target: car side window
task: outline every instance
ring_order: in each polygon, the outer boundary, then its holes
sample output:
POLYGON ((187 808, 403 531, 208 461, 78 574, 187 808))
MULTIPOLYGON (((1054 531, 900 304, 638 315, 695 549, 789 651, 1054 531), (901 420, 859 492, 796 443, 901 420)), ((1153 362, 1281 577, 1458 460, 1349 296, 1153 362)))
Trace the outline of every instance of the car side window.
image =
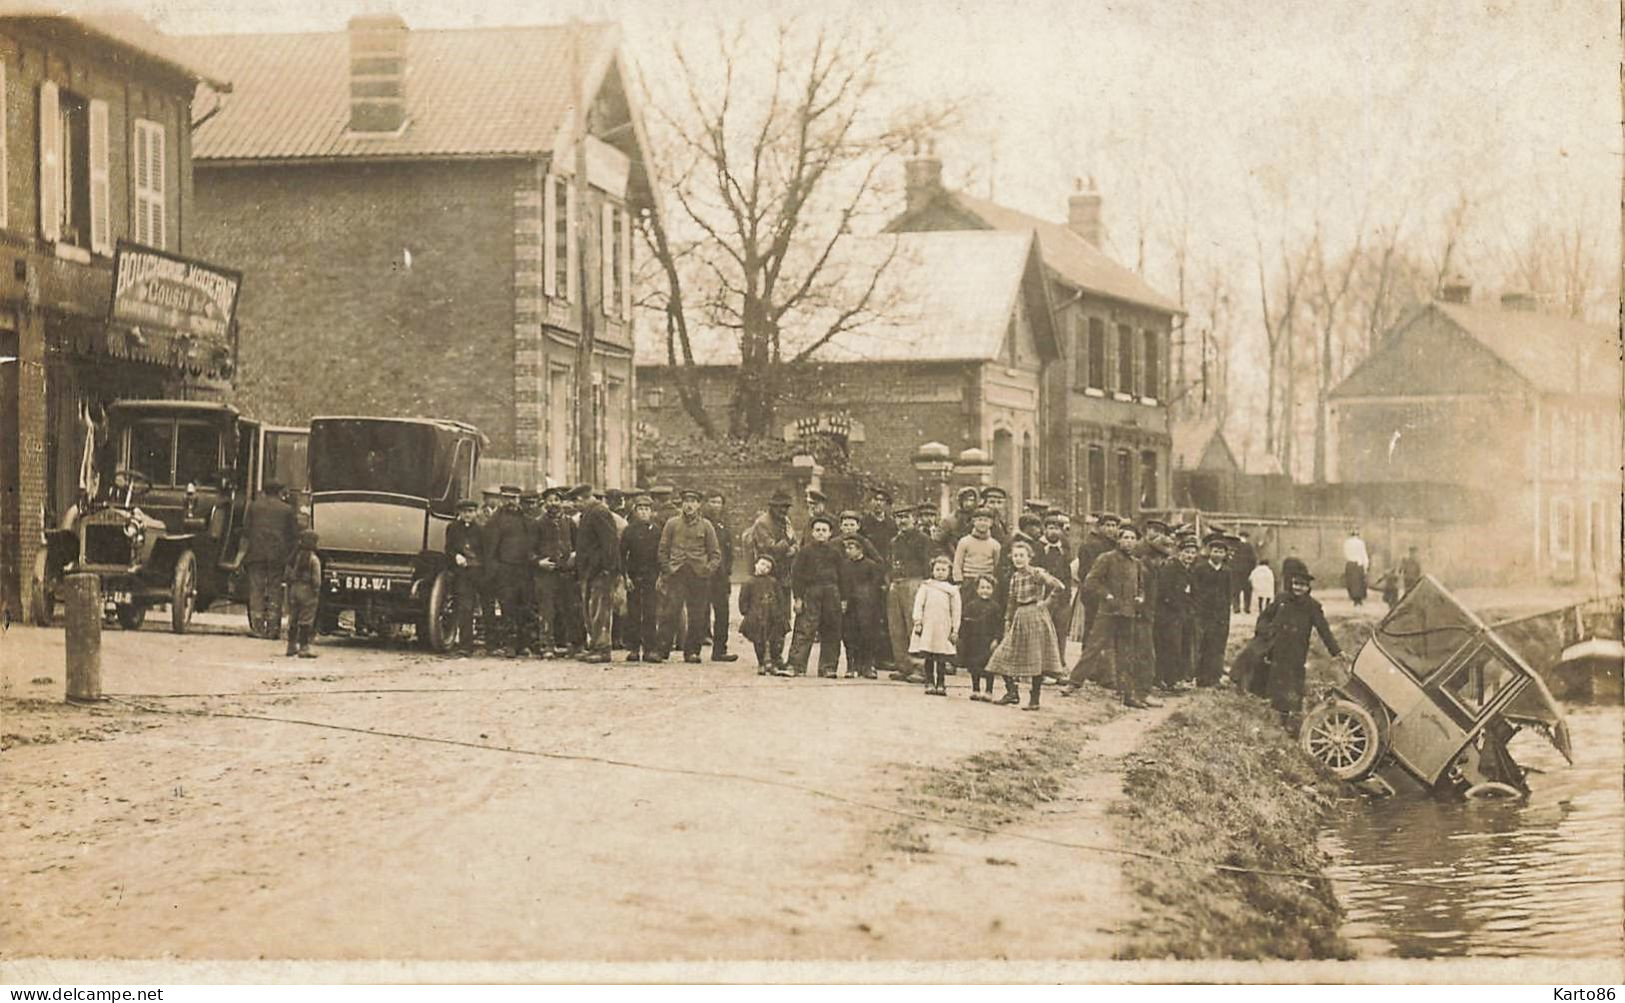
POLYGON ((1493 704, 1497 697, 1516 681, 1519 676, 1488 646, 1479 649, 1466 659, 1445 681, 1443 688, 1452 698, 1475 716, 1482 714, 1485 708, 1493 704))

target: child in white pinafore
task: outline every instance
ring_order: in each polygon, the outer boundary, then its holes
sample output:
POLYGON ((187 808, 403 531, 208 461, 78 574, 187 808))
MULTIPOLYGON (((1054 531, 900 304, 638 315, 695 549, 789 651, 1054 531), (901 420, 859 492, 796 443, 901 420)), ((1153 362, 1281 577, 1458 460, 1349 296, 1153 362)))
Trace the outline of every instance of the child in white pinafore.
POLYGON ((921 584, 916 593, 913 606, 914 628, 909 653, 923 655, 926 695, 946 696, 945 679, 947 662, 955 655, 959 620, 961 616, 961 598, 958 588, 949 581, 953 562, 943 554, 933 559, 931 569, 932 577, 921 584))

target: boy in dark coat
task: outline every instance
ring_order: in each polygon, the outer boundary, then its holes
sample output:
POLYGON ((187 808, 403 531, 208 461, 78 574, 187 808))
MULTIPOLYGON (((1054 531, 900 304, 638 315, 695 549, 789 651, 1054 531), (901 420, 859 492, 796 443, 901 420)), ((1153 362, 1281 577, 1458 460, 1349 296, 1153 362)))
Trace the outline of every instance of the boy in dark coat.
POLYGON ((1231 609, 1231 578, 1227 564, 1231 541, 1225 534, 1214 532, 1206 538, 1207 558, 1197 564, 1192 573, 1193 614, 1197 686, 1205 687, 1216 686, 1224 676, 1224 659, 1231 609))
POLYGON ((790 621, 788 600, 775 575, 775 563, 771 555, 764 553, 756 559, 753 577, 742 586, 739 597, 740 631, 753 644, 758 664, 758 675, 789 675, 779 656, 790 621))
POLYGON ((1173 692, 1177 686, 1191 676, 1194 651, 1194 590, 1192 574, 1199 550, 1195 536, 1185 536, 1179 540, 1176 558, 1162 563, 1154 572, 1155 612, 1153 618, 1153 635, 1156 665, 1156 686, 1164 692, 1173 692))
POLYGON ((579 524, 577 528, 576 569, 584 614, 583 619, 588 652, 583 660, 589 663, 607 664, 611 661, 613 600, 615 584, 621 578, 621 557, 618 532, 612 514, 603 499, 594 493, 590 484, 580 484, 572 491, 571 498, 580 508, 579 524))
POLYGON ((654 521, 654 505, 651 496, 639 495, 632 502, 632 518, 621 537, 620 545, 623 571, 628 581, 627 644, 629 650, 626 662, 662 661, 666 654, 659 651, 656 635, 656 583, 660 574, 659 545, 661 531, 654 521))
POLYGON ((868 553, 865 538, 855 533, 842 537, 844 558, 838 566, 838 584, 842 614, 842 635, 847 657, 846 677, 876 678, 875 664, 877 654, 887 641, 883 617, 883 602, 885 571, 879 560, 868 553))
MULTIPOLYGON (((1151 619, 1155 596, 1150 570, 1143 561, 1133 555, 1140 541, 1138 530, 1131 525, 1124 525, 1119 532, 1118 549, 1097 559, 1083 583, 1083 589, 1095 598, 1101 622, 1098 626, 1114 667, 1117 686, 1123 703, 1133 709, 1160 706, 1146 698, 1154 675, 1154 651, 1151 633, 1151 619)), ((1082 681, 1079 671, 1083 666, 1081 659, 1068 688, 1075 690, 1082 681)), ((1226 609, 1228 613, 1228 595, 1226 591, 1226 609)))
POLYGON ((471 498, 458 502, 458 519, 448 527, 445 542, 445 552, 449 563, 455 607, 456 652, 461 658, 472 654, 474 642, 473 614, 480 601, 483 545, 480 526, 474 521, 481 503, 471 498))
POLYGON ((846 559, 830 541, 835 520, 821 512, 810 519, 807 541, 795 558, 791 578, 795 620, 790 652, 787 659, 791 672, 798 676, 806 673, 812 645, 816 639, 820 647, 818 673, 821 678, 835 678, 841 645, 842 613, 839 586, 839 565, 846 559))
POLYGON ((1310 594, 1313 576, 1300 567, 1289 572, 1287 588, 1280 599, 1259 615, 1258 634, 1265 639, 1265 657, 1268 667, 1268 692, 1272 705, 1292 730, 1301 711, 1310 631, 1318 633, 1331 657, 1343 659, 1343 653, 1330 629, 1321 606, 1310 594))
POLYGON ((297 547, 288 558, 284 569, 283 578, 287 591, 289 626, 286 655, 290 657, 313 658, 319 657, 309 649, 314 632, 321 582, 321 563, 317 554, 318 536, 314 530, 306 530, 299 534, 297 547))

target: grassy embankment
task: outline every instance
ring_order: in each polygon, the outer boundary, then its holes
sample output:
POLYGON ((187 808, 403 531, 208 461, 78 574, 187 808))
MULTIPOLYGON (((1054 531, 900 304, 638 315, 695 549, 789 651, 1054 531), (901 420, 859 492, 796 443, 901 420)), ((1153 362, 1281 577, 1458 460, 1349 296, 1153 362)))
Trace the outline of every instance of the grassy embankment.
MULTIPOLYGON (((981 828, 1004 826, 1040 803, 1053 801, 1061 792, 1083 748, 1091 739, 1090 727, 1110 719, 1119 711, 1114 705, 1086 704, 1082 715, 1054 713, 1040 729, 1014 737, 1006 746, 968 756, 950 765, 919 771, 899 795, 899 807, 931 817, 981 828)), ((888 848, 913 855, 932 852, 925 823, 902 818, 879 831, 888 848)))
MULTIPOLYGON (((1263 703, 1227 690, 1183 697, 1181 706, 1143 742, 1131 759, 1117 821, 1126 846, 1187 861, 1319 874, 1326 859, 1316 844, 1323 817, 1339 789, 1317 772, 1263 703)), ((1209 867, 1135 858, 1124 864, 1129 885, 1142 900, 1146 916, 1135 924, 1121 957, 1343 959, 1352 953, 1337 933, 1342 913, 1327 878, 1285 878, 1217 871, 1209 867)))

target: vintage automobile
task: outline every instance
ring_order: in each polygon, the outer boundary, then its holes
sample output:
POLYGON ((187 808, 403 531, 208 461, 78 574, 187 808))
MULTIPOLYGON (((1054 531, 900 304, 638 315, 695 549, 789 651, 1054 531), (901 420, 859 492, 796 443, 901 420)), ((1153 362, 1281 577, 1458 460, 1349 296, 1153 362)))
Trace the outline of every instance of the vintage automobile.
POLYGON ((1569 733, 1562 711, 1545 684, 1529 665, 1431 576, 1426 576, 1389 611, 1354 657, 1349 679, 1306 714, 1299 734, 1302 749, 1340 779, 1359 782, 1380 772, 1402 784, 1405 777, 1437 793, 1522 795, 1528 793, 1524 772, 1508 753, 1507 744, 1521 729, 1532 728, 1541 733, 1572 763, 1569 733))
POLYGON ((231 405, 201 401, 129 400, 108 406, 106 439, 92 460, 99 484, 94 496, 81 499, 58 530, 47 532, 35 564, 32 617, 36 623, 50 624, 63 573, 86 571, 99 575, 106 610, 125 629, 139 629, 151 607, 168 606, 172 631, 186 632, 195 611, 241 595, 240 569, 244 555, 243 522, 248 500, 268 481, 281 481, 297 491, 303 488, 306 429, 269 426, 243 417, 231 405))
POLYGON ((318 532, 323 575, 318 624, 326 632, 336 628, 341 611, 352 612, 357 634, 385 634, 398 625, 411 625, 425 648, 446 651, 454 621, 453 595, 444 552, 445 535, 459 501, 472 493, 485 437, 476 427, 447 419, 352 417, 314 417, 309 442, 312 527, 318 532))

